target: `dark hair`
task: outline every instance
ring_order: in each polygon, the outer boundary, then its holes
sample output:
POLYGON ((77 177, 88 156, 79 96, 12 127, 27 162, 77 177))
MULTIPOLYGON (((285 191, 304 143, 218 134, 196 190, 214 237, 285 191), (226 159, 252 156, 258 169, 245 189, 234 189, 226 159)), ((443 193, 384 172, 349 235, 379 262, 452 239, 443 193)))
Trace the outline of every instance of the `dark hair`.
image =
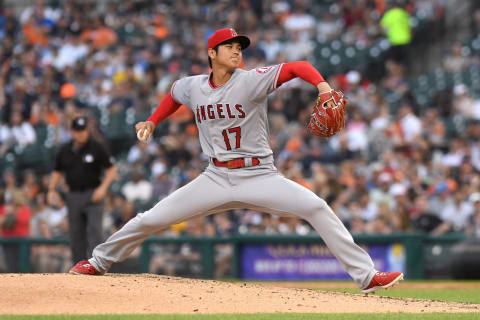
MULTIPOLYGON (((212 62, 210 57, 208 55, 208 62, 211 69, 212 67, 212 62)), ((214 48, 212 49, 216 51, 215 52, 218 54, 218 46, 220 45, 218 45, 214 48)))
MULTIPOLYGON (((218 55, 218 48, 220 45, 224 45, 233 43, 235 42, 241 44, 238 40, 234 39, 230 39, 228 40, 223 42, 219 44, 215 47, 213 49, 218 55)), ((210 57, 208 57, 208 60, 210 68, 212 68, 212 62, 210 57)))

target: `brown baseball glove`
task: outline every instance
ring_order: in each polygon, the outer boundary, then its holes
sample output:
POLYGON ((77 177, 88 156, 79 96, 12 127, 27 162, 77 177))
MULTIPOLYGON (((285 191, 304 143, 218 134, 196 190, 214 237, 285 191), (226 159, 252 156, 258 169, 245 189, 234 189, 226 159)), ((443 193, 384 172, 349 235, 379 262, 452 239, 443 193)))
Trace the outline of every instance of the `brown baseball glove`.
POLYGON ((309 131, 315 135, 325 137, 331 137, 339 131, 345 126, 346 105, 348 103, 344 95, 341 91, 336 91, 332 89, 331 91, 320 94, 319 95, 315 103, 314 109, 309 122, 308 127, 309 131))

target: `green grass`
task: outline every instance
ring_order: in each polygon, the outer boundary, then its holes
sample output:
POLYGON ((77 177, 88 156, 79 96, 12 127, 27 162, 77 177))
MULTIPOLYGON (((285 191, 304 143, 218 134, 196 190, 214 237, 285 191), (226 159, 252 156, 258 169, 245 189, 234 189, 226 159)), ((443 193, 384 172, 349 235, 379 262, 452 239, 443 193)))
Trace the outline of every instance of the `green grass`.
MULTIPOLYGON (((389 290, 384 290, 378 291, 375 295, 399 298, 412 298, 419 299, 436 300, 480 304, 480 289, 473 289, 469 288, 461 289, 413 289, 396 288, 389 290)), ((334 289, 328 288, 324 289, 320 288, 317 290, 334 291, 361 294, 358 289, 334 289)))
POLYGON ((252 315, 242 314, 189 315, 74 315, 70 316, 64 315, 57 316, 52 315, 38 316, 0 316, 0 320, 95 320, 187 320, 191 319, 196 320, 368 320, 441 320, 471 320, 480 319, 480 314, 466 313, 468 314, 451 314, 439 313, 417 314, 392 313, 374 314, 320 314, 308 313, 302 314, 288 313, 277 313, 275 314, 256 314, 252 315))

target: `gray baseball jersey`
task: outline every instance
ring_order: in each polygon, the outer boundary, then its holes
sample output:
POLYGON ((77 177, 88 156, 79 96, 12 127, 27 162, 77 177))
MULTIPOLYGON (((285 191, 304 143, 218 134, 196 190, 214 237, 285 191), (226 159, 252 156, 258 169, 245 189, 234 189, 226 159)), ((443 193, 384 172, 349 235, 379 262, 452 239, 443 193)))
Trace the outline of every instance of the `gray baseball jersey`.
POLYGON ((176 101, 189 107, 195 115, 203 152, 211 158, 216 158, 221 161, 243 158, 248 167, 233 169, 219 167, 211 160, 205 171, 191 182, 164 198, 148 211, 138 214, 123 227, 94 249, 90 262, 99 272, 106 272, 112 263, 126 259, 135 248, 151 235, 171 225, 191 218, 237 208, 245 208, 285 216, 297 216, 306 220, 312 225, 360 288, 366 288, 376 272, 372 261, 368 254, 354 242, 350 234, 326 202, 311 191, 288 179, 279 173, 273 164, 272 150, 269 145, 267 114, 267 95, 275 90, 282 65, 246 70, 236 69, 230 79, 221 87, 212 88, 206 75, 189 77, 176 81, 171 92, 176 101), (259 164, 254 166, 246 159, 259 158, 259 164))
POLYGON ((282 65, 279 65, 248 70, 236 69, 227 83, 217 88, 211 86, 208 75, 202 75, 183 78, 175 82, 172 87, 171 93, 175 101, 183 104, 191 109, 194 114, 199 131, 199 138, 203 152, 208 156, 223 161, 245 157, 265 157, 273 154, 269 144, 269 138, 267 116, 267 96, 276 89, 276 84, 282 65))

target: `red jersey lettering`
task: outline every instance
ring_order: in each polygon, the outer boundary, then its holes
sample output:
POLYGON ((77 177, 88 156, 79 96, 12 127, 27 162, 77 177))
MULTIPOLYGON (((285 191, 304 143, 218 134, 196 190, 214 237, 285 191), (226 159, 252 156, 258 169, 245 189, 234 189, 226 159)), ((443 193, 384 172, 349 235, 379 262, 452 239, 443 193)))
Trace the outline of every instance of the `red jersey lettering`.
POLYGON ((246 115, 242 108, 243 108, 242 105, 238 104, 236 104, 235 106, 236 110, 241 114, 237 117, 241 118, 245 118, 246 115))
POLYGON ((223 108, 222 110, 223 105, 221 104, 217 104, 217 110, 218 118, 223 118, 221 119, 225 118, 225 115, 223 113, 223 108))
POLYGON ((209 105, 207 106, 207 110, 208 118, 211 119, 215 119, 215 115, 213 109, 213 105, 209 105))
POLYGON ((201 121, 199 109, 198 104, 196 110, 197 122, 200 123, 201 123, 201 121))
POLYGON ((228 118, 233 119, 231 118, 236 118, 234 117, 236 116, 232 115, 229 104, 226 104, 226 108, 228 116, 228 118))

